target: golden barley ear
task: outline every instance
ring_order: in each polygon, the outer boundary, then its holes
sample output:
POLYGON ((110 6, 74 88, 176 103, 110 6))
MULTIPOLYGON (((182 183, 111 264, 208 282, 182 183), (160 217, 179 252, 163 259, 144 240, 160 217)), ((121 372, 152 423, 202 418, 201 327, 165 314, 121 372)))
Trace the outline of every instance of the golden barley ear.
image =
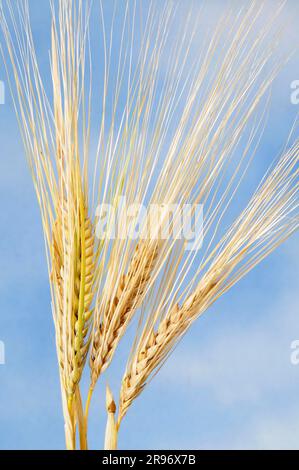
POLYGON ((120 396, 118 424, 119 425, 133 402, 141 393, 152 375, 157 372, 182 337, 190 327, 213 303, 297 230, 299 226, 299 139, 278 161, 274 168, 268 173, 244 210, 227 231, 223 238, 209 254, 203 264, 209 265, 203 275, 201 266, 197 270, 198 284, 193 293, 187 295, 181 304, 177 304, 176 300, 178 292, 174 293, 172 300, 173 307, 164 310, 162 305, 157 312, 149 312, 149 320, 135 345, 122 381, 120 396))
POLYGON ((158 256, 158 246, 155 242, 152 247, 145 243, 139 243, 136 248, 134 255, 127 274, 122 275, 113 298, 107 300, 105 307, 104 312, 100 318, 100 324, 95 324, 90 361, 91 373, 91 386, 94 388, 99 377, 108 367, 113 357, 115 351, 120 340, 124 334, 137 309, 141 306, 158 256))
POLYGON ((53 235, 53 266, 52 277, 59 307, 60 312, 57 318, 58 327, 60 332, 58 339, 58 343, 59 361, 63 371, 65 387, 69 394, 73 395, 82 375, 90 344, 90 337, 93 311, 91 307, 93 299, 94 263, 94 239, 93 226, 86 209, 84 208, 83 213, 79 215, 80 223, 79 233, 73 234, 72 240, 66 241, 67 245, 65 248, 66 259, 72 243, 76 256, 72 256, 74 265, 73 270, 74 274, 73 285, 73 296, 71 300, 72 306, 71 331, 67 332, 71 339, 73 355, 71 352, 68 359, 69 365, 68 371, 65 371, 65 358, 67 346, 63 332, 65 317, 65 303, 68 292, 66 292, 65 273, 64 265, 65 261, 62 245, 63 232, 67 231, 61 227, 67 225, 66 221, 62 222, 57 219, 54 226, 53 235))

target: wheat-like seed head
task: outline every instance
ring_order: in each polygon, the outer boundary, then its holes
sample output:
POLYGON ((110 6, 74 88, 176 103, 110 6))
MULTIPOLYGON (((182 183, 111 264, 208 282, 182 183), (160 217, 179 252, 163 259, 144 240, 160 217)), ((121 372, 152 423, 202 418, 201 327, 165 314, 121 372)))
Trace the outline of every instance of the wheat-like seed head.
POLYGON ((84 15, 81 1, 78 2, 78 11, 73 1, 61 0, 56 11, 52 2, 51 65, 53 92, 53 103, 47 96, 38 65, 30 23, 28 2, 25 0, 17 5, 18 19, 12 6, 8 2, 7 7, 13 28, 10 30, 1 5, 1 23, 7 44, 17 88, 18 110, 23 139, 40 207, 46 243, 58 356, 63 393, 66 397, 65 416, 66 424, 70 441, 74 440, 74 409, 74 401, 78 400, 77 389, 89 349, 93 310, 92 303, 94 296, 96 248, 93 222, 91 218, 88 200, 87 173, 88 169, 87 160, 89 132, 89 109, 86 110, 85 61, 86 33, 87 24, 84 15), (82 123, 79 121, 83 109, 82 123))
POLYGON ((92 387, 94 387, 100 374, 108 367, 117 346, 135 312, 142 304, 150 278, 156 262, 158 254, 158 245, 151 247, 144 243, 137 246, 130 266, 127 274, 122 275, 115 294, 113 298, 104 303, 104 311, 101 317, 101 321, 100 325, 95 324, 94 336, 91 353, 91 361, 92 387))
MULTIPOLYGON (((266 49, 258 61, 251 60, 265 35, 266 31, 250 46, 248 56, 242 54, 248 32, 259 15, 253 4, 238 27, 212 86, 199 114, 190 127, 188 123, 197 94, 202 85, 203 71, 207 72, 210 60, 208 54, 200 74, 193 84, 193 90, 186 102, 185 109, 160 174, 160 179, 151 197, 152 202, 166 201, 170 203, 178 200, 187 201, 199 181, 198 190, 192 196, 194 204, 207 201, 217 187, 218 181, 228 162, 233 149, 239 140, 246 123, 256 108, 261 98, 271 83, 273 78, 270 74, 263 82, 257 92, 252 94, 260 73, 272 52, 272 48, 266 49), (222 100, 218 102, 217 97, 221 96, 222 100), (216 155, 221 150, 216 161, 216 155), (234 126, 229 123, 232 119, 234 126), (233 74, 236 63, 237 68, 233 74)), ((115 350, 131 319, 153 283, 153 268, 155 257, 150 249, 138 250, 133 256, 132 266, 125 270, 125 260, 130 257, 131 245, 127 244, 127 251, 123 249, 123 244, 116 243, 112 253, 109 252, 109 267, 103 290, 96 305, 93 335, 93 348, 91 357, 92 389, 99 375, 108 367, 115 350), (131 275, 140 264, 141 275, 131 275)), ((163 102, 152 147, 146 156, 147 166, 139 169, 138 154, 136 160, 131 158, 131 151, 125 157, 125 165, 132 168, 128 171, 126 195, 130 198, 144 199, 148 183, 146 176, 151 176, 151 164, 157 164, 155 153, 159 146, 159 127, 167 118, 167 112, 171 110, 171 100, 163 102), (133 177, 140 171, 140 178, 133 177)), ((152 98, 154 79, 160 58, 162 47, 158 42, 152 56, 148 56, 150 66, 146 74, 141 70, 143 78, 139 86, 145 98, 137 105, 136 112, 138 119, 127 132, 129 149, 132 150, 133 137, 138 129, 142 137, 148 125, 150 114, 154 104, 152 98)), ((209 223, 215 220, 225 203, 225 193, 218 206, 211 214, 209 223)), ((221 36, 216 34, 211 43, 210 52, 217 47, 221 36)), ((163 45, 166 35, 161 27, 161 45, 163 45)), ((128 95, 128 106, 132 106, 131 95, 128 95)), ((232 178, 230 186, 237 177, 237 172, 232 178)), ((111 163, 116 163, 117 151, 111 163)), ((120 188, 125 184, 121 183, 120 188)))
POLYGON ((80 212, 78 219, 80 221, 78 233, 73 233, 70 238, 67 228, 67 220, 56 220, 53 232, 53 264, 52 281, 54 285, 55 299, 57 307, 56 319, 58 332, 58 337, 57 341, 59 360, 65 387, 69 395, 74 395, 76 387, 80 380, 89 348, 92 313, 91 306, 93 298, 94 264, 94 240, 93 225, 84 207, 82 215, 80 212), (68 284, 72 278, 72 293, 71 298, 68 284), (71 308, 71 322, 66 314, 71 308), (70 262, 74 263, 72 267, 67 267, 70 262), (63 239, 66 246, 63 248, 63 239), (73 276, 68 276, 71 271, 73 276))
MULTIPOLYGON (((120 397, 119 424, 133 401, 139 396, 153 372, 157 370, 171 352, 179 340, 186 332, 195 320, 201 315, 225 292, 229 289, 243 276, 270 253, 299 227, 299 193, 299 140, 295 145, 281 158, 254 195, 247 207, 241 214, 209 257, 210 265, 199 281, 195 291, 180 304, 173 302, 173 306, 165 311, 159 311, 149 316, 150 320, 144 329, 130 360, 122 382, 120 397)), ((200 274, 202 267, 197 271, 200 274)), ((177 297, 174 293, 173 300, 177 297)))
MULTIPOLYGON (((262 10, 253 2, 243 16, 239 24, 230 25, 231 17, 219 24, 202 60, 201 67, 184 82, 180 74, 187 66, 191 40, 185 29, 182 35, 184 39, 177 46, 176 59, 171 62, 164 91, 157 104, 155 97, 160 62, 166 47, 168 30, 171 14, 165 10, 165 22, 159 21, 155 32, 153 19, 149 17, 149 31, 145 35, 144 49, 141 55, 141 64, 136 69, 137 82, 129 81, 127 104, 123 117, 126 123, 116 136, 118 144, 114 146, 112 140, 108 142, 107 153, 103 161, 104 167, 103 172, 108 168, 106 187, 113 184, 115 174, 121 175, 116 184, 116 195, 124 188, 128 204, 137 201, 143 203, 149 196, 149 203, 156 204, 190 203, 193 211, 197 204, 211 205, 207 217, 210 231, 218 217, 222 217, 238 186, 247 158, 249 149, 257 134, 255 129, 250 135, 247 146, 239 158, 237 169, 229 177, 229 181, 222 194, 220 189, 227 174, 230 162, 249 121, 272 82, 277 70, 276 66, 261 79, 261 74, 273 51, 273 44, 265 46, 262 53, 259 48, 269 33, 270 24, 253 39, 250 36, 262 10), (178 91, 189 83, 190 91, 183 99, 183 109, 174 128, 171 142, 167 144, 166 157, 161 155, 173 114, 182 97, 178 91), (217 54, 226 33, 225 27, 232 26, 227 49, 221 51, 221 61, 216 60, 217 66, 215 72, 211 70, 212 57, 217 54), (152 139, 147 140, 153 115, 154 121, 152 139), (210 73, 211 85, 206 90, 205 79, 210 73), (172 80, 172 74, 181 78, 172 80), (149 43, 154 44, 150 52, 149 43)), ((156 283, 165 266, 174 247, 174 242, 160 239, 157 254, 141 240, 136 251, 134 243, 115 240, 110 250, 107 242, 103 241, 102 268, 99 284, 102 288, 96 301, 91 360, 92 389, 101 373, 105 370, 111 361, 116 348, 133 316, 156 283), (153 264, 158 255, 159 263, 153 264)), ((165 285, 166 289, 175 283, 174 275, 178 268, 177 264, 165 285)), ((184 255, 184 245, 178 255, 178 264, 184 255)), ((164 220, 157 225, 157 232, 163 228, 164 220)), ((112 136, 114 129, 114 121, 112 121, 112 136)))

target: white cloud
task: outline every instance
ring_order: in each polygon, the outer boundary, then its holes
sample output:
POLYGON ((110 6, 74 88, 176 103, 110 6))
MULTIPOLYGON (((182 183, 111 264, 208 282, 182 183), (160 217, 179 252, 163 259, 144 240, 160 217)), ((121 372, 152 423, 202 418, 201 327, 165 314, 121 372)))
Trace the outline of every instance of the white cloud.
POLYGON ((291 343, 299 333, 299 322, 295 315, 299 299, 291 308, 286 309, 282 305, 277 307, 276 317, 274 313, 272 324, 267 324, 269 317, 264 321, 257 321, 255 326, 241 328, 239 327, 226 328, 212 337, 209 342, 202 346, 194 346, 180 354, 176 355, 176 360, 169 363, 164 374, 164 379, 168 381, 173 377, 177 378, 193 387, 206 390, 213 395, 214 399, 224 405, 233 405, 237 402, 256 402, 269 391, 283 390, 289 386, 289 380, 294 381, 297 370, 290 364, 291 343), (174 370, 181 372, 175 375, 174 370), (283 322, 279 321, 283 315, 283 322))
POLYGON ((266 413, 262 416, 256 417, 249 422, 244 421, 243 426, 233 436, 229 432, 229 437, 225 436, 216 443, 213 441, 212 445, 208 446, 210 448, 228 449, 239 450, 299 450, 299 406, 294 406, 283 414, 279 412, 276 416, 270 413, 266 413))
POLYGON ((205 432, 195 427, 192 436, 192 442, 188 440, 188 448, 223 449, 299 449, 299 406, 297 393, 299 376, 299 367, 291 364, 291 342, 299 337, 299 318, 298 313, 299 293, 286 286, 282 291, 281 300, 277 303, 270 298, 268 311, 253 312, 256 322, 236 321, 232 327, 220 325, 205 340, 201 339, 200 344, 186 343, 175 355, 174 360, 170 360, 160 378, 162 383, 166 382, 170 388, 172 382, 180 381, 181 387, 199 391, 199 399, 192 404, 194 416, 211 416, 211 421, 207 422, 205 432), (207 414, 202 413, 206 407, 207 414))

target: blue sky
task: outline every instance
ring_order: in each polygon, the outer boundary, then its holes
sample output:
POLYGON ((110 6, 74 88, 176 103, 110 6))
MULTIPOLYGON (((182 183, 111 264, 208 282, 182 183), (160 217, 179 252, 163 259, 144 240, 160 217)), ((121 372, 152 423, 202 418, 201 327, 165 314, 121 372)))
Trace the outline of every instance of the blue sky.
MULTIPOLYGON (((195 324, 164 367, 131 409, 120 432, 120 447, 130 449, 155 449, 299 448, 299 367, 290 364, 291 342, 299 338, 299 247, 297 234, 259 266, 213 306, 207 314, 195 324)), ((60 449, 64 446, 63 426, 53 324, 52 320, 42 232, 34 191, 25 159, 11 100, 7 89, 6 104, 0 107, 0 134, 1 148, 0 171, 0 257, 1 261, 0 282, 0 340, 6 344, 6 364, 0 367, 0 449, 60 449)), ((255 162, 257 172, 275 157, 284 144, 299 108, 290 103, 290 83, 299 78, 299 55, 295 54, 285 67, 273 87, 271 110, 265 134, 255 162)), ((127 343, 130 339, 130 331, 127 339, 121 343, 114 364, 100 383, 92 405, 91 418, 91 448, 102 447, 105 419, 104 411, 104 387, 107 379, 113 388, 117 392, 126 360, 127 343)), ((49 15, 48 0, 30 0, 33 27, 43 72, 47 73, 49 40, 47 27, 49 15)), ((280 48, 284 52, 298 44, 298 30, 299 7, 297 1, 289 1, 282 19, 286 32, 280 48)), ((220 14, 225 2, 213 0, 209 3, 208 15, 220 14)), ((0 79, 5 81, 5 72, 1 61, 0 79)), ((198 8, 202 2, 193 0, 194 8, 198 8)), ((275 2, 269 2, 270 9, 275 2)))

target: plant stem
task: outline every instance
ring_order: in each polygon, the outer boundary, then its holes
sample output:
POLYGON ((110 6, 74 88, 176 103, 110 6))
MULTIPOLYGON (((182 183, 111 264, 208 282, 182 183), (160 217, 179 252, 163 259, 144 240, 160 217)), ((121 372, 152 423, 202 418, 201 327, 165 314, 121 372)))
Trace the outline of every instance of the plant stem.
MULTIPOLYGON (((86 440, 86 445, 87 445, 88 437, 88 423, 89 411, 92 397, 94 389, 90 387, 88 393, 87 399, 85 407, 84 420, 84 432, 86 440)), ((88 447, 86 449, 87 451, 88 447)))
POLYGON ((79 385, 76 390, 76 416, 78 423, 79 430, 80 444, 80 449, 83 450, 88 450, 87 431, 87 429, 85 425, 85 419, 84 415, 82 402, 80 390, 79 385))
POLYGON ((68 408, 69 420, 69 426, 68 433, 67 446, 68 450, 76 450, 76 427, 75 408, 74 397, 72 394, 68 399, 67 404, 68 408))
POLYGON ((106 407, 108 416, 107 421, 105 437, 105 443, 104 450, 117 450, 118 436, 118 429, 115 417, 116 410, 116 406, 110 389, 107 385, 106 396, 106 407))
POLYGON ((72 415, 72 402, 71 398, 67 396, 67 393, 63 385, 62 379, 60 376, 61 390, 62 404, 64 420, 64 428, 65 434, 66 450, 76 450, 76 431, 74 428, 74 421, 72 415))

